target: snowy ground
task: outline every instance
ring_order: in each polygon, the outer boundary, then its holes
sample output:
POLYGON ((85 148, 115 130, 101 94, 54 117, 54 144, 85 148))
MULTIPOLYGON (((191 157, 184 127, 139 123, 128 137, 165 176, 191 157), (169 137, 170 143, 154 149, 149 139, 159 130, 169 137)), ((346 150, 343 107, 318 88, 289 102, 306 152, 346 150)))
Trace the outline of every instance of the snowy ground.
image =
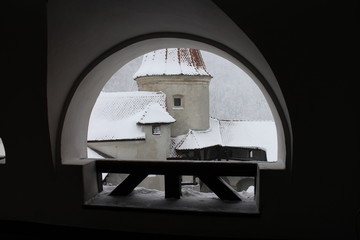
POLYGON ((182 195, 180 199, 165 199, 163 190, 162 191, 140 187, 135 188, 133 192, 127 196, 110 196, 109 194, 116 186, 104 186, 104 191, 100 193, 95 197, 87 202, 84 206, 91 207, 102 207, 125 208, 157 210, 189 211, 198 212, 234 213, 257 214, 258 212, 258 208, 256 203, 254 200, 254 187, 252 186, 246 191, 239 192, 242 201, 222 201, 213 193, 207 193, 195 191, 190 188, 182 188, 182 195))
MULTIPOLYGON (((182 198, 192 198, 198 200, 215 199, 219 200, 218 196, 214 193, 212 192, 206 193, 208 192, 201 192, 194 190, 191 188, 183 187, 182 190, 182 198)), ((135 195, 152 195, 158 197, 164 198, 164 191, 162 191, 154 189, 149 189, 141 187, 136 187, 132 193, 130 195, 134 196, 135 195)), ((238 192, 242 201, 253 201, 254 199, 254 188, 255 187, 251 186, 245 191, 238 192)), ((112 189, 107 187, 106 185, 107 191, 111 191, 112 189)))

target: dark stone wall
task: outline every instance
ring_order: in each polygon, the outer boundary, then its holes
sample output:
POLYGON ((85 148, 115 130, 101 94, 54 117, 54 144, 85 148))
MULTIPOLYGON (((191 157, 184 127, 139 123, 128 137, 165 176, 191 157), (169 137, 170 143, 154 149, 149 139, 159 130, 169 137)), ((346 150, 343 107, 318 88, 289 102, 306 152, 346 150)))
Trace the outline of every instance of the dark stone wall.
MULTIPOLYGON (((280 189, 275 185, 289 179, 274 171, 263 171, 260 178, 268 180, 261 183, 262 194, 267 201, 262 203, 262 218, 250 222, 273 222, 275 224, 261 228, 274 234, 265 236, 253 229, 254 235, 252 239, 271 239, 280 236, 284 239, 356 239, 359 229, 358 212, 360 208, 360 172, 358 156, 345 149, 357 149, 359 142, 357 136, 358 123, 355 121, 358 108, 357 104, 358 54, 358 7, 356 1, 343 1, 339 2, 325 1, 298 2, 264 1, 214 1, 249 36, 266 58, 278 79, 290 112, 294 137, 294 146, 292 170, 287 187, 280 189)), ((49 206, 52 194, 51 190, 45 194, 42 190, 46 185, 48 190, 56 181, 56 174, 52 164, 47 115, 46 70, 47 41, 46 36, 46 1, 1 1, 1 18, 2 40, 0 95, 0 136, 4 142, 7 155, 7 164, 0 167, 0 175, 1 193, 5 193, 15 186, 23 193, 8 198, 2 197, 0 208, 14 209, 14 214, 7 216, 0 211, 0 218, 22 221, 36 221, 49 206), (3 177, 6 171, 16 172, 16 177, 11 179, 3 177), (31 168, 34 161, 41 162, 43 167, 39 169, 31 168), (40 201, 31 199, 38 194, 44 194, 40 201), (25 205, 23 195, 30 196, 25 205), (20 176, 32 176, 25 179, 20 176)), ((1 232, 8 236, 17 233, 11 230, 11 226, 33 233, 33 229, 46 229, 41 226, 33 228, 30 224, 15 224, 7 222, 0 226, 1 232)), ((67 232, 67 228, 54 228, 56 233, 67 232)))

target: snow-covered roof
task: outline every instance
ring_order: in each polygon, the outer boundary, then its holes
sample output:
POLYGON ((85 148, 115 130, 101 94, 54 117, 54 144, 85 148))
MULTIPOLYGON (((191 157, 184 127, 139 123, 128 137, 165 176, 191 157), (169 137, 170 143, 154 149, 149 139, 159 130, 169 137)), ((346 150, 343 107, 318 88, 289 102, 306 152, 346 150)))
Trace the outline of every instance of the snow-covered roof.
MULTIPOLYGON (((90 117, 89 123, 88 138, 89 141, 117 140, 140 140, 145 139, 145 135, 140 124, 161 123, 170 123, 176 121, 166 111, 166 95, 161 92, 118 92, 114 93, 102 92, 96 102, 90 117)), ((210 118, 210 128, 206 131, 189 130, 187 134, 176 137, 171 139, 171 143, 170 156, 177 157, 176 150, 181 150, 200 149, 217 145, 222 146, 235 147, 258 148, 266 151, 268 161, 277 161, 277 136, 275 123, 271 121, 227 121, 210 118)))
POLYGON ((138 139, 145 139, 145 134, 137 123, 143 115, 143 112, 149 104, 156 103, 165 108, 166 104, 166 95, 161 92, 143 92, 101 92, 94 106, 89 120, 88 135, 88 141, 115 140, 138 139))
POLYGON ((267 161, 277 161, 277 133, 276 129, 275 122, 271 121, 219 121, 221 134, 224 147, 225 146, 234 147, 258 148, 266 151, 267 157, 267 161))
POLYGON ((203 60, 200 51, 196 49, 184 48, 167 48, 158 50, 145 54, 143 57, 142 63, 138 71, 134 74, 133 78, 136 79, 140 77, 149 76, 174 75, 188 75, 211 76, 207 71, 203 60))
POLYGON ((218 120, 211 118, 210 121, 210 126, 209 130, 203 131, 199 131, 191 130, 184 136, 182 141, 177 145, 176 149, 178 150, 199 149, 218 145, 222 145, 222 141, 220 131, 218 120))
POLYGON ((147 107, 142 113, 142 115, 138 123, 143 124, 162 123, 172 123, 176 121, 166 110, 164 107, 163 107, 158 103, 152 103, 147 106, 147 107))
POLYGON ((191 130, 185 135, 184 135, 175 148, 178 150, 183 150, 200 149, 217 145, 231 147, 258 148, 266 151, 267 155, 267 161, 277 161, 277 136, 275 123, 271 121, 235 121, 237 120, 230 121, 218 120, 211 118, 210 123, 210 129, 207 131, 199 131, 191 130))

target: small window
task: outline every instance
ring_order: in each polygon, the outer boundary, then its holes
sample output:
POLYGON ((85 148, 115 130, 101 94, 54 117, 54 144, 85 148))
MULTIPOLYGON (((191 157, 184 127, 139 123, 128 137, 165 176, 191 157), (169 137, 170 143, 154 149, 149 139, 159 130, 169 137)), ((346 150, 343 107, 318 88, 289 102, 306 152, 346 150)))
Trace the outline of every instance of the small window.
POLYGON ((174 108, 182 108, 183 106, 183 104, 182 97, 178 96, 176 96, 173 98, 174 102, 173 101, 174 108))
POLYGON ((153 125, 152 128, 152 134, 155 135, 161 135, 161 132, 160 125, 153 125))
POLYGON ((181 98, 174 98, 174 106, 176 107, 180 107, 181 105, 181 98))
POLYGON ((253 158, 254 156, 253 150, 250 150, 249 155, 250 158, 253 158))

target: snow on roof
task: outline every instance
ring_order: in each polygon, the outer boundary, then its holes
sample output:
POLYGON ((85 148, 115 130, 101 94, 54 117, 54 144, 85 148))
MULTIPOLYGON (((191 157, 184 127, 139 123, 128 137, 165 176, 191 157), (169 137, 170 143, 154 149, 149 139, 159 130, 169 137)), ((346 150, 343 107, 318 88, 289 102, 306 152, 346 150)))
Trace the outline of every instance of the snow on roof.
POLYGON ((147 107, 143 112, 141 117, 138 123, 143 124, 162 123, 172 123, 176 121, 166 110, 164 107, 163 107, 158 103, 152 103, 147 106, 147 107))
POLYGON ((94 106, 89 120, 88 135, 88 141, 115 140, 138 139, 145 139, 145 134, 137 123, 141 117, 144 110, 151 103, 157 103, 164 108, 166 104, 166 95, 161 92, 101 92, 94 106))
POLYGON ((136 139, 140 140, 145 139, 145 134, 142 130, 141 126, 136 124, 140 118, 141 114, 139 113, 127 118, 110 121, 104 118, 99 118, 95 120, 89 121, 88 140, 91 141, 116 140, 136 140, 136 139))
POLYGON ((178 150, 200 149, 217 145, 231 147, 258 148, 266 151, 267 155, 267 161, 271 162, 273 161, 277 161, 277 136, 275 123, 271 121, 230 121, 218 120, 211 118, 210 123, 210 129, 207 131, 199 131, 191 130, 185 135, 183 135, 182 139, 175 148, 178 150))
POLYGON ((209 130, 203 131, 189 130, 189 131, 175 149, 179 150, 200 149, 204 148, 218 145, 222 145, 222 143, 219 126, 218 120, 211 118, 210 121, 210 126, 209 130))
POLYGON ((167 48, 158 50, 145 54, 143 57, 142 63, 138 71, 134 74, 133 78, 136 79, 140 77, 148 76, 171 75, 192 75, 211 76, 207 71, 203 60, 200 51, 196 49, 184 48, 167 48))
POLYGON ((233 147, 237 147, 258 148, 266 151, 267 155, 267 161, 271 162, 273 161, 277 161, 277 134, 276 129, 275 122, 271 121, 219 121, 222 139, 224 146, 233 147))

